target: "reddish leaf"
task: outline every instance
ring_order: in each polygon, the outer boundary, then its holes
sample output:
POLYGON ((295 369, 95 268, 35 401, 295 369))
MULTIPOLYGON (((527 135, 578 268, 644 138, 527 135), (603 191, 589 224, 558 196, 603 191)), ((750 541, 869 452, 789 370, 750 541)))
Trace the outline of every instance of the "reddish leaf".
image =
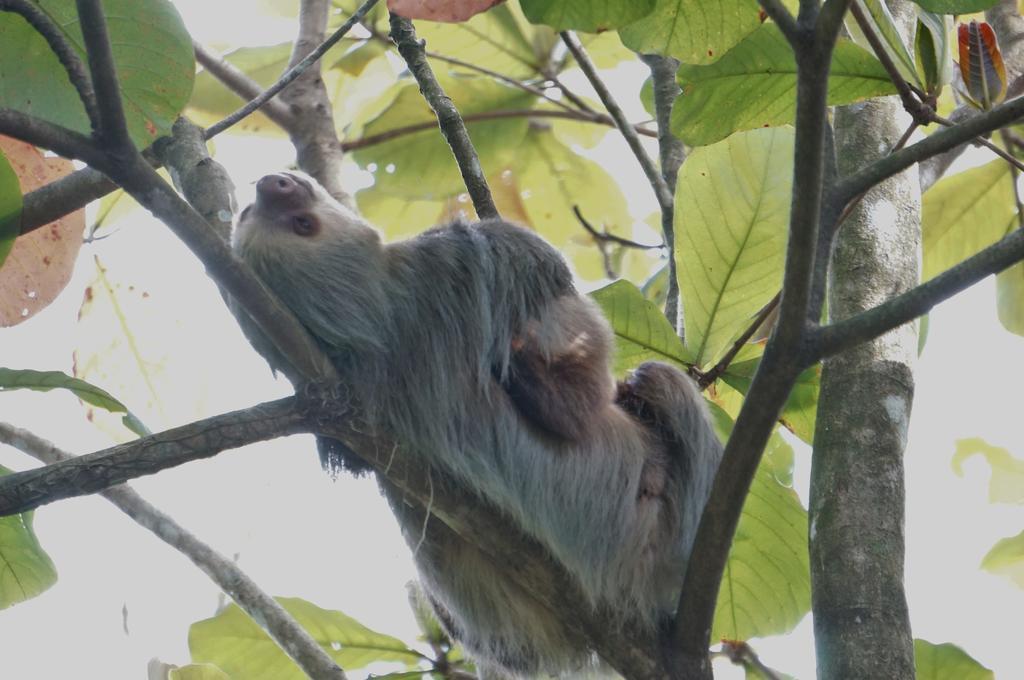
POLYGON ((390 12, 411 19, 421 19, 433 21, 454 23, 463 22, 480 13, 481 13, 505 0, 387 0, 387 6, 390 12))
POLYGON ((958 28, 958 37, 960 61, 959 66, 966 90, 966 97, 977 107, 985 110, 1002 101, 1006 94, 1007 82, 1005 69, 994 31, 988 23, 972 21, 967 24, 960 24, 958 28))
MULTIPOLYGON (((81 244, 85 223, 84 210, 78 210, 58 220, 17 238, 10 253, 0 269, 0 327, 13 326, 29 318, 52 302, 68 283, 81 244)), ((45 157, 34 146, 0 135, 0 150, 7 158, 18 177, 22 192, 26 193, 71 173, 75 169, 70 161, 55 157, 45 157)))

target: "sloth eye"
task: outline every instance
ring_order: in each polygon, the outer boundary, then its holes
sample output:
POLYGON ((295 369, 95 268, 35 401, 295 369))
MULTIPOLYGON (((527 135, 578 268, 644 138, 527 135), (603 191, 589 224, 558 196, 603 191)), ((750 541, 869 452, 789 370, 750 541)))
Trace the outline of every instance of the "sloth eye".
POLYGON ((294 233, 300 236, 313 236, 317 231, 317 224, 313 219, 306 215, 297 215, 292 218, 292 229, 294 233))

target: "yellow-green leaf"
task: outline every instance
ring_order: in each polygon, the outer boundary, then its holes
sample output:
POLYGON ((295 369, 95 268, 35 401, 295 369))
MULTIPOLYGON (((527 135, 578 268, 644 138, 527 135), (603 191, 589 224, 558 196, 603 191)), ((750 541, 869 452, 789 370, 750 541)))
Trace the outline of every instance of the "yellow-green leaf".
POLYGON ((974 437, 958 440, 956 444, 956 450, 951 462, 954 472, 959 476, 963 476, 963 465, 966 460, 976 455, 980 455, 985 458, 992 470, 989 488, 989 501, 995 503, 1024 504, 1024 460, 1013 456, 1008 449, 990 444, 981 438, 974 437))
MULTIPOLYGON (((26 512, 0 518, 0 610, 39 595, 55 583, 57 579, 57 572, 53 563, 38 541, 32 525, 34 513, 26 512)), ((0 476, 10 474, 9 470, 0 466, 0 476)))
POLYGON ((655 53, 674 57, 687 64, 704 64, 714 62, 761 25, 758 3, 753 0, 722 0, 712 3, 702 0, 658 0, 656 8, 642 19, 621 29, 619 33, 626 46, 640 53, 655 53))
MULTIPOLYGON (((282 650, 237 605, 231 604, 217 616, 194 623, 189 628, 188 641, 193 662, 213 664, 233 678, 272 678, 276 680, 305 680, 306 676, 282 650)), ((420 656, 399 639, 373 631, 340 611, 326 610, 300 598, 275 598, 331 656, 345 671, 362 668, 377 661, 399 662, 411 667, 419 662, 420 656)))
POLYGON ((22 208, 22 195, 18 178, 4 154, 0 151, 0 267, 9 253, 20 230, 20 219, 22 208))
MULTIPOLYGON (((721 140, 736 131, 792 123, 795 117, 797 66, 791 48, 775 24, 766 23, 748 36, 714 64, 699 66, 683 64, 677 73, 682 90, 673 108, 671 125, 673 132, 690 145, 702 145, 721 140)), ((895 89, 882 66, 874 56, 847 40, 841 40, 834 51, 829 79, 828 103, 832 105, 846 104, 876 96, 894 93, 895 89)))
POLYGON ((620 280, 596 291, 592 295, 601 308, 612 327, 616 338, 616 350, 613 370, 618 376, 646 361, 655 360, 673 363, 685 370, 691 359, 663 312, 650 301, 645 298, 640 290, 630 282, 620 280))
POLYGON ((997 542, 982 560, 981 568, 994 574, 1005 576, 1021 588, 1024 588, 1024 531, 1015 536, 1004 538, 997 542))
POLYGON ((566 30, 575 30, 594 33, 617 28, 638 20, 651 12, 655 6, 656 0, 574 0, 570 2, 545 0, 519 0, 524 14, 531 22, 545 24, 559 31, 566 30))
POLYGON ((985 165, 944 178, 934 185, 923 197, 922 218, 923 242, 923 280, 927 280, 955 265, 1003 237, 1015 226, 1016 210, 1010 166, 1004 160, 998 159, 985 165))
POLYGON ((914 639, 915 668, 917 680, 993 680, 994 676, 993 672, 979 663, 959 647, 950 643, 936 644, 920 639, 914 639))
MULTIPOLYGON (((792 449, 775 431, 770 439, 746 500, 730 552, 718 597, 711 638, 740 640, 789 632, 810 611, 810 582, 807 546, 807 514, 794 491, 787 483, 792 466, 792 449)), ((732 420, 716 404, 710 404, 712 416, 719 431, 732 429, 732 420)))
POLYGON ((996 275, 996 293, 998 318, 1004 327, 1009 331, 1018 335, 1024 335, 1024 263, 1018 263, 996 275))
POLYGON ((688 156, 680 171, 675 203, 676 256, 687 345, 702 368, 718 359, 734 338, 752 321, 753 316, 780 290, 792 184, 793 129, 773 128, 738 133, 719 143, 696 149, 688 156))

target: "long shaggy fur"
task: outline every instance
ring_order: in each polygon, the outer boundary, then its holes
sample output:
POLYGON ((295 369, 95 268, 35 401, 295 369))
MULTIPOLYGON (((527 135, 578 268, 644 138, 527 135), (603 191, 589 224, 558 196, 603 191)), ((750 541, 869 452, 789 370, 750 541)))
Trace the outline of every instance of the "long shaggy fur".
MULTIPOLYGON (((610 329, 593 303, 575 291, 568 268, 558 253, 532 232, 498 220, 440 226, 409 240, 384 246, 378 233, 303 174, 270 175, 259 182, 257 202, 241 214, 232 244, 323 344, 369 423, 425 458, 435 469, 498 508, 543 545, 576 578, 591 604, 615 613, 621 624, 652 626, 669 613, 678 592, 701 511, 722 453, 698 391, 688 376, 665 364, 644 363, 627 382, 616 385, 609 371, 610 329)), ((412 548, 425 587, 444 624, 484 666, 517 676, 582 668, 591 657, 583 641, 562 627, 475 549, 450 540, 438 520, 424 522, 423 509, 406 503, 392 486, 380 481, 412 548)), ((266 352, 272 364, 283 365, 273 352, 266 352)))

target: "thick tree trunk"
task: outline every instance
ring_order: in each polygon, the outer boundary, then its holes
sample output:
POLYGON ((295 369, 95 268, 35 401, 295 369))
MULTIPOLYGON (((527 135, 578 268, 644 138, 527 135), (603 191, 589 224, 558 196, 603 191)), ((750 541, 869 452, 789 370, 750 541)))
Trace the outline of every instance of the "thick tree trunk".
MULTIPOLYGON (((917 329, 912 323, 825 362, 814 445, 809 516, 812 598, 819 679, 861 678, 912 679, 914 675, 913 645, 903 584, 904 564, 904 452, 914 389, 913 364, 917 349, 917 329)), ((872 189, 842 227, 835 247, 829 283, 829 310, 832 320, 848 317, 912 287, 918 280, 920 239, 920 191, 916 167, 872 189)), ((835 118, 836 143, 840 174, 847 175, 891 149, 909 121, 896 97, 838 109, 835 118)), ((913 4, 889 2, 899 19, 913 19, 913 4)))

